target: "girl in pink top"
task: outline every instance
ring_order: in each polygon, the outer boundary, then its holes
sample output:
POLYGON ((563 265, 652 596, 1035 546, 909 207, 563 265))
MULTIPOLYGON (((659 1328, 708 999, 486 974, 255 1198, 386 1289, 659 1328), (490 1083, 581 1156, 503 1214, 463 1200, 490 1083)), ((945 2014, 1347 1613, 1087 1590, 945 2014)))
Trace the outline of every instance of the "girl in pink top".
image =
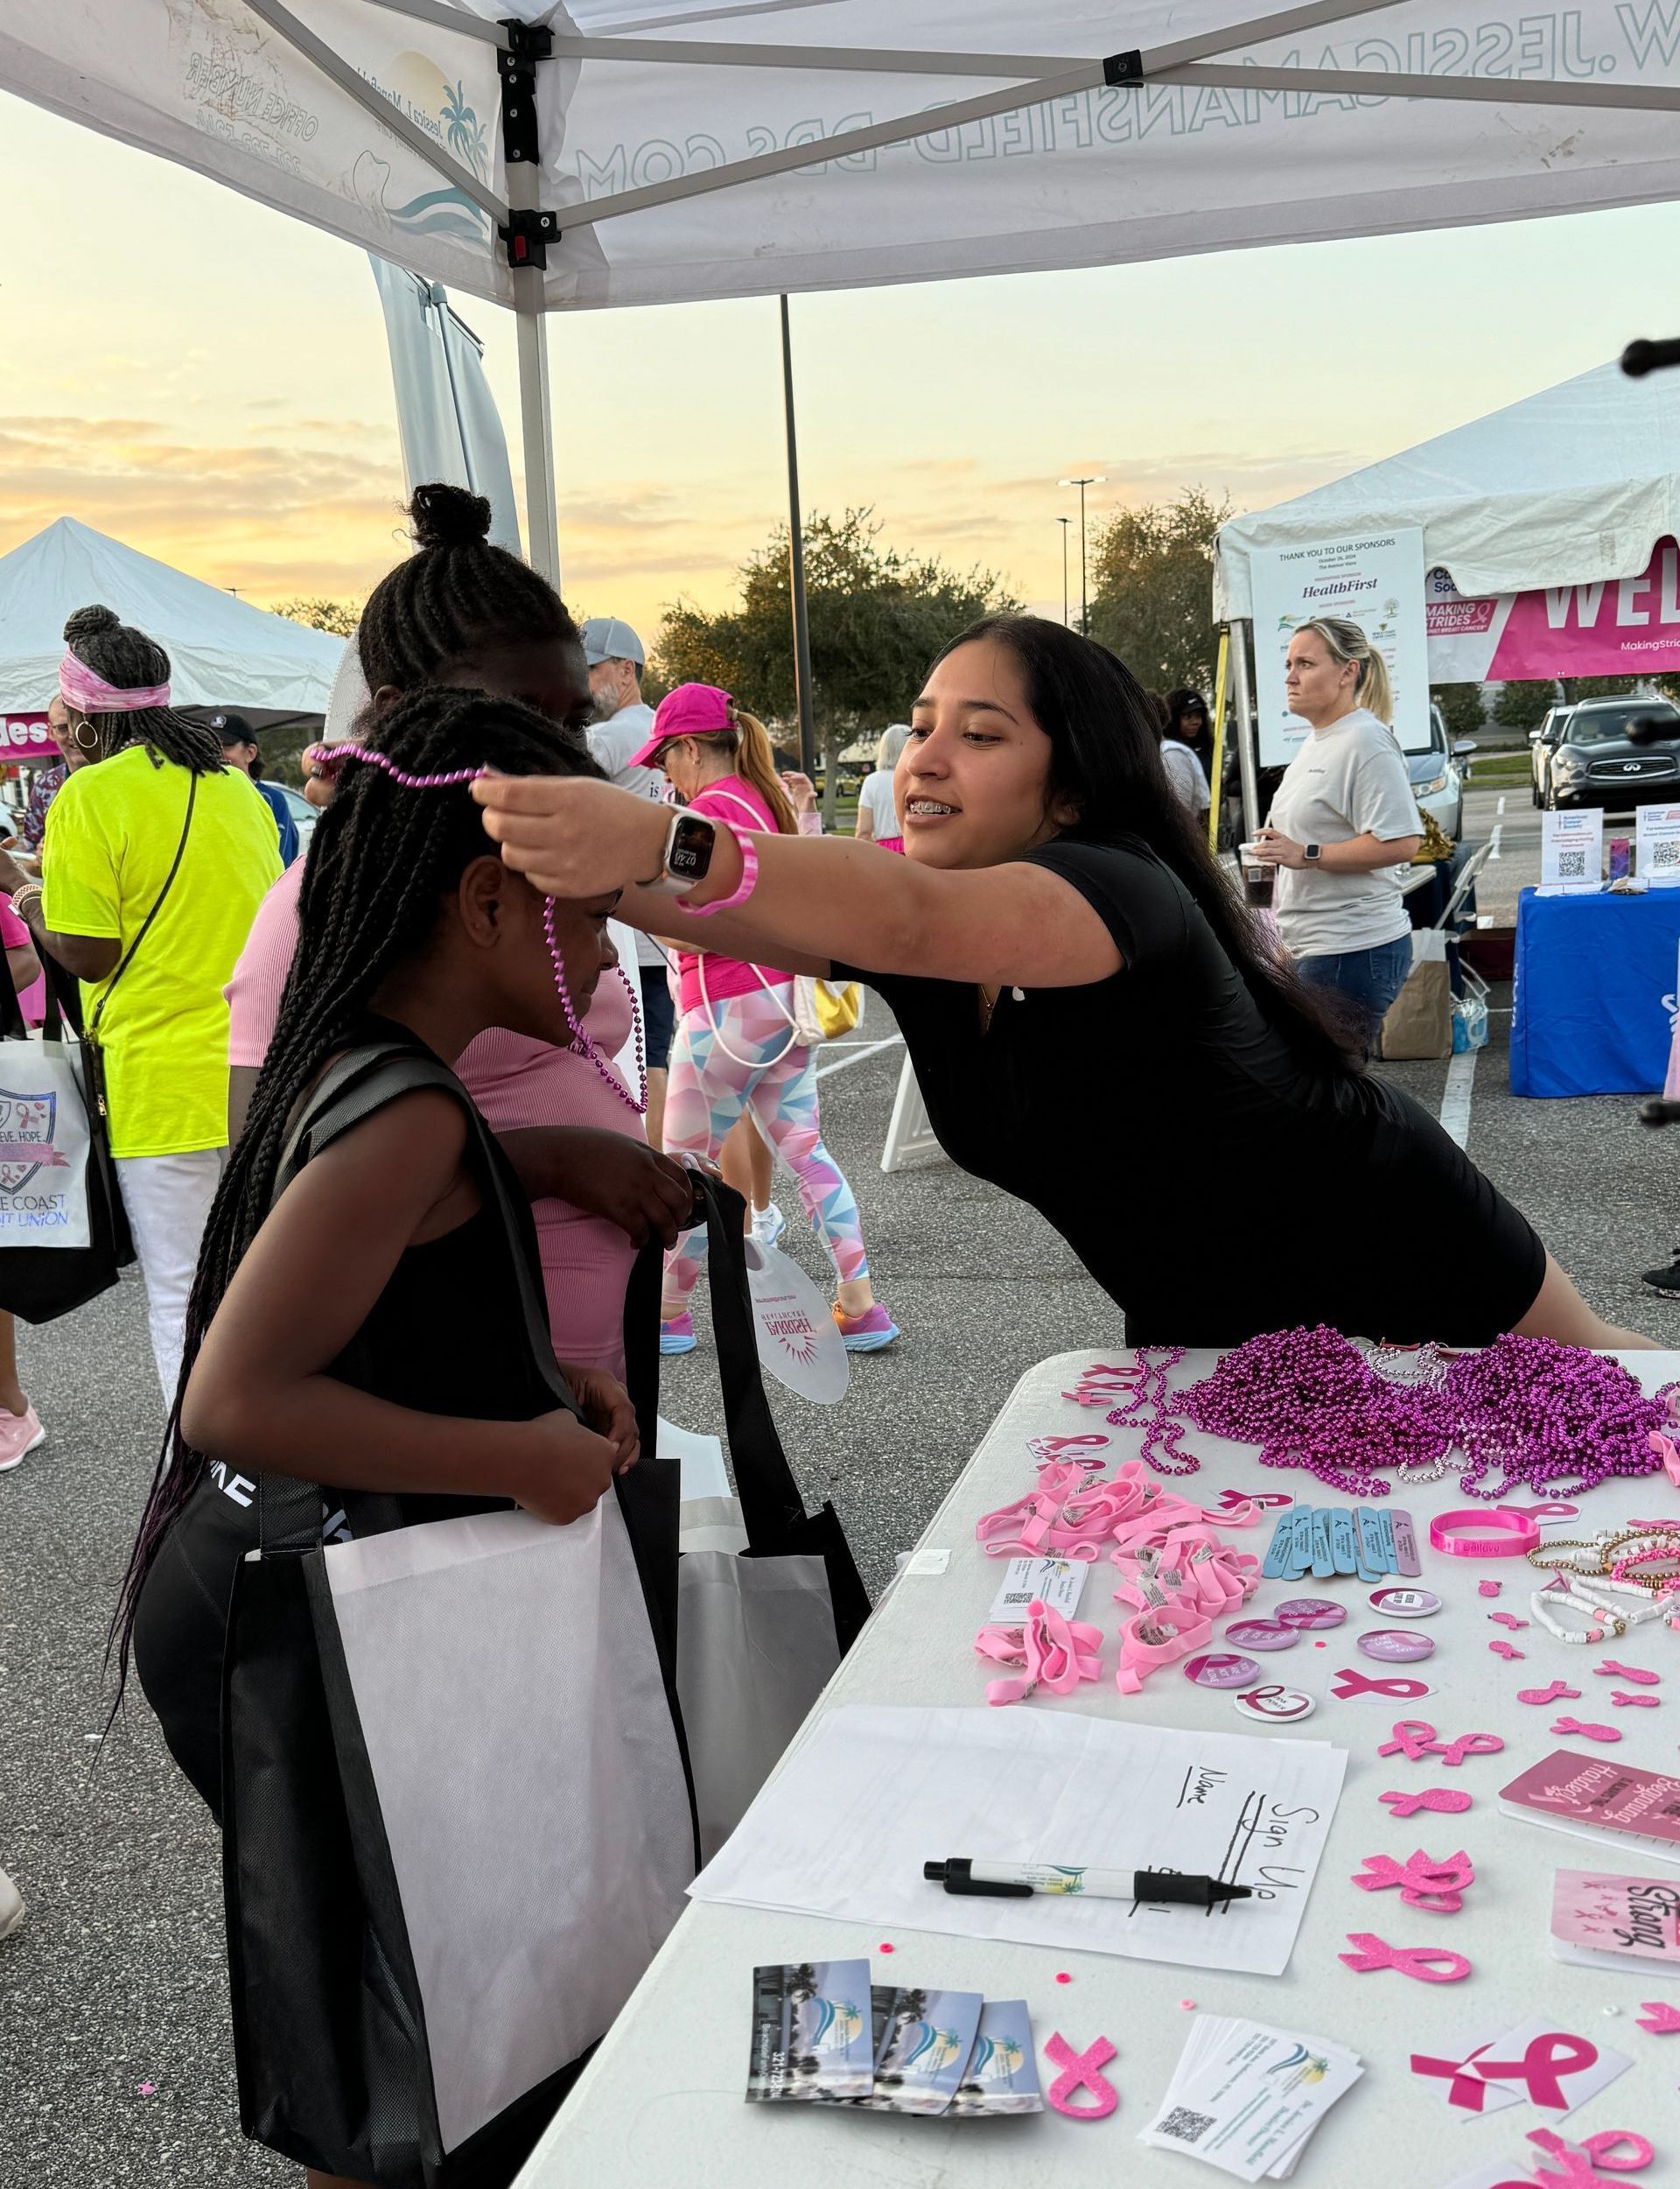
MULTIPOLYGON (((822 1140, 814 1057, 798 1039, 793 1018, 791 975, 707 951, 679 953, 681 1018, 671 1054, 664 1131, 666 1151, 716 1161, 731 1127, 749 1106, 766 1139, 796 1175, 805 1210, 834 1259, 838 1280, 835 1317, 849 1351, 876 1351, 892 1344, 900 1331, 872 1294, 857 1205, 849 1183, 822 1140)), ((656 711, 653 734, 632 763, 662 768, 690 809, 747 831, 795 834, 798 827, 764 726, 719 688, 690 684, 672 691, 656 711)), ((704 1263, 704 1234, 686 1234, 667 1264, 661 1347, 664 1354, 688 1353, 696 1344, 688 1301, 704 1263)))
MULTIPOLYGON (((640 1118, 582 1056, 497 1029, 478 1037, 455 1067, 532 1195, 556 1356, 622 1378, 624 1294, 639 1243, 652 1235, 671 1245, 691 1199, 681 1167, 648 1147, 640 1118)), ((536 572, 488 541, 489 504, 461 489, 436 484, 417 488, 411 509, 417 551, 386 576, 368 599, 355 642, 373 710, 381 712, 404 692, 428 684, 475 689, 523 701, 578 739, 594 714, 580 637, 559 596, 536 572)), ((296 860, 263 900, 227 993, 231 1009, 229 1140, 234 1141, 271 1037, 298 939, 298 900, 306 862, 296 860)), ((631 1006, 622 983, 610 972, 600 983, 584 1024, 603 1056, 615 1056, 631 1031, 631 1006)), ((331 798, 331 769, 318 768, 304 788, 313 804, 331 798)))

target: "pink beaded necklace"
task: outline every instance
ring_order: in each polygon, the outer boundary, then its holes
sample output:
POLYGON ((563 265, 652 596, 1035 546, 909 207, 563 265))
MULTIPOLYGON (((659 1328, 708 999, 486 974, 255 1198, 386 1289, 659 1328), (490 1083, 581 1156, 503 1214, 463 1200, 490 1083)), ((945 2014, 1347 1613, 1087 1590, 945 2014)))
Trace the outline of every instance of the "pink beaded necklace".
MULTIPOLYGON (((603 1056, 575 1011, 565 976, 564 960, 554 930, 555 899, 550 895, 543 898, 542 926, 562 1010, 572 1035, 571 1049, 587 1058, 600 1078, 618 1099, 642 1117, 648 1107, 648 1075, 639 999, 621 967, 613 968, 631 1002, 640 1096, 632 1096, 612 1063, 603 1056)), ((401 789, 426 789, 461 787, 495 772, 486 767, 421 775, 401 769, 384 754, 359 744, 341 743, 328 747, 312 747, 304 757, 328 765, 353 759, 380 769, 401 789)))

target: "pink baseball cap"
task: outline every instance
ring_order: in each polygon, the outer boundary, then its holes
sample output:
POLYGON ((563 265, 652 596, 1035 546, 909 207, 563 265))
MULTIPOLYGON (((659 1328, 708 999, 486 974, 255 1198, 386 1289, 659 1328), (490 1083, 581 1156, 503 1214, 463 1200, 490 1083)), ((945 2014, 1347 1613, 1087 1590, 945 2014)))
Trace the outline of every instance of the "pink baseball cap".
POLYGON ((631 758, 630 766, 650 766, 661 747, 678 738, 723 734, 738 728, 733 696, 720 688, 690 682, 675 688, 660 704, 656 711, 652 735, 631 758))

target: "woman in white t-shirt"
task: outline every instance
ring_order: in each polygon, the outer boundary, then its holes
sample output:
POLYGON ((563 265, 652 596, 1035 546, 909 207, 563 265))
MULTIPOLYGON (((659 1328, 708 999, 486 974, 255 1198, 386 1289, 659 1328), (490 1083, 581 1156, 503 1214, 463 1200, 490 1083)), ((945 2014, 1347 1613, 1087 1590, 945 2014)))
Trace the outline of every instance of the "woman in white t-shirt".
POLYGON ((879 740, 875 769, 861 787, 854 832, 858 838, 873 841, 886 850, 903 853, 903 835, 894 801, 893 784, 898 761, 910 733, 909 725, 900 723, 890 726, 879 740))
POLYGON ((1322 618, 1299 626, 1289 644, 1284 687, 1292 712, 1312 725, 1312 733, 1288 765, 1273 800, 1269 823, 1256 832, 1260 859, 1280 867, 1274 908, 1282 938, 1308 983, 1340 992, 1368 1017, 1373 1035, 1404 984, 1410 966, 1410 926, 1401 881, 1423 838, 1406 764, 1391 729, 1392 696, 1385 663, 1358 624, 1340 618, 1322 618))

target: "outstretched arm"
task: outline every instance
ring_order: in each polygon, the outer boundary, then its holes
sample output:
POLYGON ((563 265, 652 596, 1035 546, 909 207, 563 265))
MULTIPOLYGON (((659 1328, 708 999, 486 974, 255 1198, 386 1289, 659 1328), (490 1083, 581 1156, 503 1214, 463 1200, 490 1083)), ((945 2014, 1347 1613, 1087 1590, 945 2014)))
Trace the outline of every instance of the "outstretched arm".
MULTIPOLYGON (((997 986, 1082 986, 1119 971, 1119 951, 1100 917, 1074 888, 1041 867, 1020 861, 970 872, 937 871, 908 859, 889 859, 858 839, 753 835, 760 874, 754 893, 740 907, 701 918, 664 893, 634 884, 657 876, 670 816, 630 794, 585 778, 483 777, 472 787, 504 859, 545 893, 576 899, 626 885, 617 916, 694 951, 703 949, 794 972, 825 972, 836 959, 871 971, 997 986)), ((743 876, 740 845, 720 828, 710 873, 686 902, 699 905, 731 897, 743 876)))

